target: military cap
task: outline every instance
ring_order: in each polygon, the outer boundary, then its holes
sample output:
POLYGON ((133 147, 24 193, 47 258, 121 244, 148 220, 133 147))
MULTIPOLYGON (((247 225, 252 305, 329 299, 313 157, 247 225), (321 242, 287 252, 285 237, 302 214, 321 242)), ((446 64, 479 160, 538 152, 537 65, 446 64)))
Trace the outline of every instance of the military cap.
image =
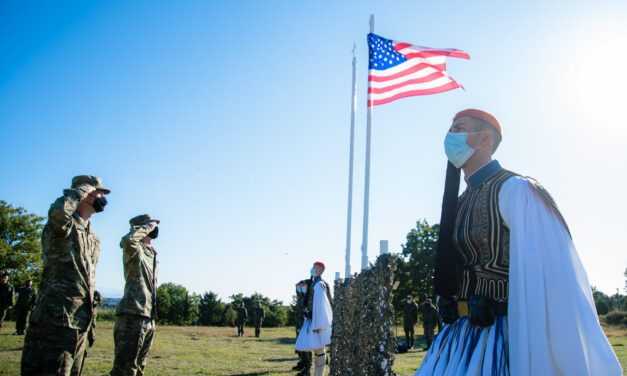
POLYGON ((90 175, 78 175, 80 176, 75 176, 72 180, 71 188, 75 189, 85 184, 93 186, 97 190, 104 192, 105 194, 109 194, 111 191, 102 184, 102 180, 98 177, 90 175))
POLYGON ((500 124, 496 118, 491 114, 485 111, 476 109, 468 109, 461 111, 456 114, 453 120, 455 120, 458 118, 466 116, 482 120, 487 123, 495 129, 500 137, 502 137, 502 128, 500 124))
POLYGON ((134 217, 130 219, 129 223, 133 226, 138 226, 145 225, 151 222, 161 223, 160 222, 160 220, 151 218, 150 215, 146 214, 142 214, 134 217))

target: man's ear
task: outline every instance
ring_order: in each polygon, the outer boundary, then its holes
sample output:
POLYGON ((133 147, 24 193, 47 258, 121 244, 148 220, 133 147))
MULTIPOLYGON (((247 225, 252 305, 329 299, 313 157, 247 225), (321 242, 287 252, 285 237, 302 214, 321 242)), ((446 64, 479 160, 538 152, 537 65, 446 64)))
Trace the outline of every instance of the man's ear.
POLYGON ((488 150, 491 154, 493 148, 492 135, 488 132, 481 132, 480 134, 479 132, 480 138, 480 147, 483 149, 488 150))

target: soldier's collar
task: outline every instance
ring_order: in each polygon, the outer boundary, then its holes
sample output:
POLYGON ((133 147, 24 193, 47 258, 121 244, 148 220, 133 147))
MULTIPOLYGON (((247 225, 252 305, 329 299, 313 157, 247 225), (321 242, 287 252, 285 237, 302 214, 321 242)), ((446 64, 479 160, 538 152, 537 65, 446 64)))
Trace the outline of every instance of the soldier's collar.
POLYGON ((493 160, 482 167, 466 179, 468 185, 472 188, 476 188, 478 187, 490 178, 503 169, 497 160, 493 160))
POLYGON ((76 220, 77 220, 79 224, 87 230, 89 231, 90 227, 90 221, 88 220, 83 219, 78 213, 78 211, 74 213, 74 216, 76 220))

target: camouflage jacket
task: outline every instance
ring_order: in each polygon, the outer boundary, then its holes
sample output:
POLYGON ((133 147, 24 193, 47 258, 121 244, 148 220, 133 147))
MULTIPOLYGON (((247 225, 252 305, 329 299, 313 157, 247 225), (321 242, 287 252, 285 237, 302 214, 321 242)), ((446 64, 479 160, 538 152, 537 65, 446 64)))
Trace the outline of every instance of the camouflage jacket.
POLYGON ((237 311, 237 315, 236 322, 240 323, 244 323, 247 321, 248 317, 248 312, 246 308, 244 307, 238 307, 236 311, 237 311))
POLYGON ((129 233, 122 238, 120 245, 123 250, 123 260, 125 283, 124 295, 117 308, 117 314, 128 314, 137 315, 149 318, 156 318, 157 259, 156 258, 157 253, 153 246, 147 244, 142 241, 148 234, 150 230, 148 226, 133 226, 129 233))
POLYGON ((13 287, 9 284, 6 284, 0 283, 0 308, 7 308, 12 306, 13 304, 14 295, 14 291, 13 287))
POLYGON ((94 317, 93 299, 95 290, 95 272, 100 253, 100 244, 98 239, 91 229, 89 221, 85 221, 78 215, 77 210, 81 195, 77 190, 70 189, 64 191, 64 195, 56 200, 49 208, 48 219, 42 234, 43 262, 43 273, 40 289, 34 309, 31 315, 31 321, 35 323, 43 323, 85 331, 90 328, 94 317))
POLYGON ((36 294, 33 288, 29 287, 23 287, 17 290, 18 296, 15 306, 18 310, 26 311, 31 310, 35 303, 36 294))
POLYGON ((253 323, 255 324, 263 322, 263 321, 265 318, 265 311, 263 307, 254 307, 253 310, 253 323))
POLYGON ((428 326, 435 326, 438 322, 439 318, 437 308, 431 303, 425 302, 421 304, 420 309, 421 309, 423 325, 428 326))
POLYGON ((406 301, 403 307, 403 313, 404 324, 405 326, 410 325, 415 325, 417 321, 418 317, 418 307, 416 303, 414 302, 408 302, 406 301))

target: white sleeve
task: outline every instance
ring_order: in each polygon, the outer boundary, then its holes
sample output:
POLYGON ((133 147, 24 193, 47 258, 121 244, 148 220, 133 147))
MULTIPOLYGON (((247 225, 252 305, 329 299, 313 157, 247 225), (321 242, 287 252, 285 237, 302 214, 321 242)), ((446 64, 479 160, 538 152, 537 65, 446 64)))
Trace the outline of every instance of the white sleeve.
POLYGON ((328 288, 324 282, 317 282, 314 287, 313 311, 312 314, 312 329, 319 329, 321 330, 330 329, 332 325, 333 316, 330 302, 329 301, 325 289, 328 288))
POLYGON ((510 368, 512 375, 622 375, 621 367, 599 323, 588 279, 567 229, 527 180, 521 177, 512 177, 503 184, 499 196, 500 212, 510 231, 510 249, 508 320, 510 368))

